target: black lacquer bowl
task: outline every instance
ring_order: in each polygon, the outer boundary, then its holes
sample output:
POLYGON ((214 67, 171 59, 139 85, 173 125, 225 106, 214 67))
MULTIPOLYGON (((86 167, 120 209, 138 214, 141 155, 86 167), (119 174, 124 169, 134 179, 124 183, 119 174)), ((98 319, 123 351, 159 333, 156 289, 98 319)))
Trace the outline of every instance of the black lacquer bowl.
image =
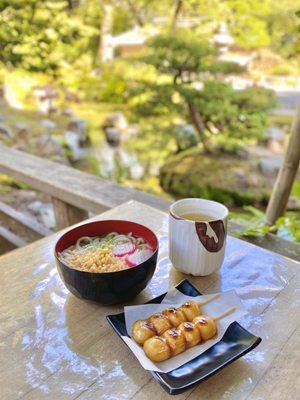
POLYGON ((144 226, 130 221, 118 220, 104 220, 84 224, 74 228, 63 234, 56 244, 55 249, 55 254, 56 262, 59 274, 66 287, 77 297, 97 302, 103 304, 115 304, 125 302, 133 298, 143 290, 153 275, 156 267, 158 251, 158 240, 155 234, 151 230, 144 226), (126 234, 131 233, 137 237, 141 237, 150 244, 154 251, 151 257, 144 262, 134 267, 124 270, 114 272, 100 273, 94 273, 82 271, 71 268, 67 265, 59 258, 58 254, 75 243, 81 236, 100 236, 112 232, 116 232, 126 234))
MULTIPOLYGON (((174 395, 184 392, 190 389, 219 371, 223 368, 252 350, 261 342, 261 338, 253 335, 236 322, 233 322, 226 331, 222 339, 202 354, 174 370, 168 373, 151 372, 154 377, 169 394, 174 395)), ((124 313, 107 316, 107 320, 119 336, 130 336, 126 330, 124 313)), ((186 295, 195 297, 202 294, 187 280, 185 280, 176 286, 179 291, 186 295)), ((166 294, 165 292, 147 303, 161 303, 166 294)))

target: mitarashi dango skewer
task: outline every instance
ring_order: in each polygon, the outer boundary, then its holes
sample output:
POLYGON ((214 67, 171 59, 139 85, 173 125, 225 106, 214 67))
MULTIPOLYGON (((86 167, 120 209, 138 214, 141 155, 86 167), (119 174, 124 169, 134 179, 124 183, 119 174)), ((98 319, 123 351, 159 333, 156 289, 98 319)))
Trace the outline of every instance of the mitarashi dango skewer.
POLYGON ((235 307, 232 307, 218 316, 214 317, 210 317, 205 315, 195 317, 193 322, 184 322, 179 325, 178 328, 173 328, 164 332, 162 336, 154 336, 145 341, 143 347, 146 356, 151 360, 155 362, 160 362, 175 356, 196 345, 212 338, 217 334, 217 327, 215 322, 225 317, 235 311, 235 307))
POLYGON ((156 313, 145 320, 139 320, 135 322, 132 328, 132 337, 137 344, 143 345, 146 340, 156 335, 161 336, 166 331, 174 327, 175 328, 184 322, 191 322, 196 316, 200 316, 202 314, 201 307, 216 299, 220 294, 218 293, 213 295, 201 302, 189 301, 177 308, 174 307, 170 307, 164 310, 160 313, 156 313))

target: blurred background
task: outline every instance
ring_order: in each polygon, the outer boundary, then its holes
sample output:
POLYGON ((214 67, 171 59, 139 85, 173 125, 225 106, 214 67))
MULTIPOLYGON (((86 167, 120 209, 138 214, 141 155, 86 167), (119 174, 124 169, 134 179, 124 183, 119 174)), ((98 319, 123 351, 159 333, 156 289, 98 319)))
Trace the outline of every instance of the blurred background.
MULTIPOLYGON (((77 168, 113 181, 170 199, 185 197, 205 197, 225 203, 231 209, 231 218, 244 225, 243 235, 260 236, 268 230, 263 223, 265 207, 281 163, 292 120, 300 100, 300 47, 299 18, 300 0, 67 0, 0 0, 0 142, 8 146, 77 168)), ((33 215, 49 229, 55 228, 55 218, 49 198, 10 178, 0 174, 0 200, 23 212, 33 215)), ((285 216, 277 220, 276 227, 280 236, 293 241, 300 241, 300 178, 298 174, 285 216)))

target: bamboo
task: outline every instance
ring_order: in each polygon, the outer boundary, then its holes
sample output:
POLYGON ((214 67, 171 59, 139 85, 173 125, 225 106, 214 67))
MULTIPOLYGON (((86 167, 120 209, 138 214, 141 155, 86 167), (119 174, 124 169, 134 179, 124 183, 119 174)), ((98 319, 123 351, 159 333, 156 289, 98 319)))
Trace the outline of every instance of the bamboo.
POLYGON ((284 160, 277 177, 271 196, 270 200, 267 207, 265 220, 267 225, 273 225, 279 217, 283 215, 289 198, 294 180, 299 166, 300 156, 300 106, 299 106, 292 125, 289 141, 285 154, 284 160))
POLYGON ((199 307, 201 307, 209 303, 219 297, 220 297, 220 293, 216 293, 205 300, 201 302, 198 302, 199 307))
POLYGON ((215 321, 217 321, 227 316, 232 313, 236 310, 236 307, 232 307, 230 308, 219 315, 215 317, 211 318, 215 321))

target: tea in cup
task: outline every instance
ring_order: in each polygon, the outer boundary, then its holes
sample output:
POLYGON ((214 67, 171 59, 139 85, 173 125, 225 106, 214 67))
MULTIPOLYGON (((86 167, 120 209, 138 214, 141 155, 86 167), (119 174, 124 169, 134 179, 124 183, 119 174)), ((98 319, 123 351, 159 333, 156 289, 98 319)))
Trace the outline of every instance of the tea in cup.
POLYGON ((214 201, 203 199, 190 198, 177 201, 172 204, 169 210, 170 214, 169 219, 169 252, 171 261, 174 267, 182 272, 196 276, 204 276, 220 269, 224 259, 227 231, 228 209, 223 205, 214 201))

